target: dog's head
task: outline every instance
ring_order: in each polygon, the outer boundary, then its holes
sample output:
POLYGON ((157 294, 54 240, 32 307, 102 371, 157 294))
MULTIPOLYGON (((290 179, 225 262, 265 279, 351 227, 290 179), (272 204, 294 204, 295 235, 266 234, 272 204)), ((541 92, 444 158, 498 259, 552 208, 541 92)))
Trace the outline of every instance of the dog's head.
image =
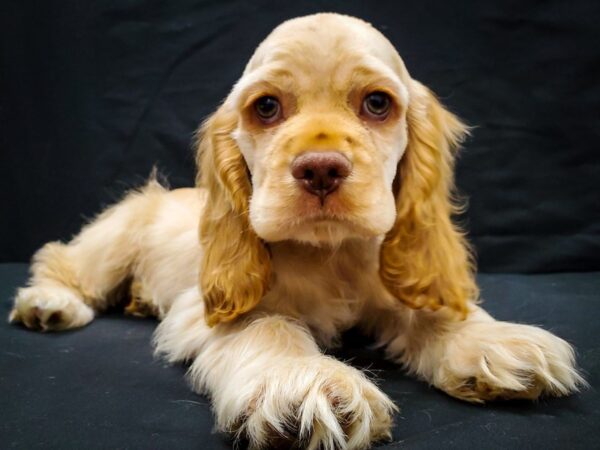
POLYGON ((452 186, 452 150, 465 135, 465 127, 437 101, 425 87, 411 79, 398 53, 387 39, 373 27, 359 19, 333 14, 319 14, 288 21, 277 27, 257 49, 242 76, 220 108, 202 127, 198 156, 199 170, 198 183, 209 190, 208 207, 201 221, 201 237, 204 250, 201 283, 209 325, 230 320, 254 307, 268 288, 270 265, 268 242, 295 240, 317 245, 335 245, 348 238, 382 237, 380 275, 390 292, 415 307, 448 305, 464 310, 447 296, 431 295, 433 279, 415 281, 414 264, 405 258, 421 258, 420 265, 428 265, 427 256, 414 249, 416 240, 423 239, 421 232, 435 229, 437 220, 448 220, 453 207, 448 196, 452 186))

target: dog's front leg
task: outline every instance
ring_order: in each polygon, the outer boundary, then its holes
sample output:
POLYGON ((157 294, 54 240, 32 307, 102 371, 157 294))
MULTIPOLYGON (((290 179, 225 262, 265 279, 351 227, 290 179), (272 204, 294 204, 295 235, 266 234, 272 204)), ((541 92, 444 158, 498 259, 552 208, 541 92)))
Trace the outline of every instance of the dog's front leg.
POLYGON ((177 302, 161 324, 156 336, 157 349, 172 360, 191 359, 190 378, 197 391, 206 393, 211 397, 216 416, 218 429, 248 440, 252 449, 295 444, 300 448, 367 448, 372 441, 389 436, 394 405, 362 372, 322 353, 308 330, 303 324, 282 316, 270 316, 250 317, 235 323, 208 328, 203 321, 201 302, 190 297, 177 302))
POLYGON ((586 383, 575 369, 574 350, 566 341, 541 328, 527 325, 497 321, 478 306, 470 304, 468 317, 461 321, 443 309, 436 312, 409 309, 401 306, 392 313, 388 311, 372 315, 373 320, 368 324, 385 344, 389 357, 403 364, 413 373, 452 396, 472 402, 482 402, 487 400, 520 398, 535 399, 542 395, 563 396, 575 391, 586 383))

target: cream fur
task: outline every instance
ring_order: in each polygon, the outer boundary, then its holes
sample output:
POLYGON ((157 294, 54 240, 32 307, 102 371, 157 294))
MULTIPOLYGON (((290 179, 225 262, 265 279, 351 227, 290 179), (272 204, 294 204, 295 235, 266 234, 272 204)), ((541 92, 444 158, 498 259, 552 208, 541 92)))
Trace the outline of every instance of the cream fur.
POLYGON ((364 373, 323 354, 323 347, 335 345, 341 332, 356 325, 376 337, 391 358, 422 379, 456 397, 473 402, 505 398, 536 398, 542 395, 567 395, 585 383, 575 369, 572 346, 540 328, 496 321, 476 305, 477 294, 464 238, 451 223, 452 150, 466 130, 427 90, 411 79, 391 44, 367 23, 345 16, 322 14, 285 22, 257 49, 243 76, 217 114, 205 124, 200 148, 201 172, 198 188, 168 191, 153 180, 101 214, 68 243, 48 243, 34 255, 28 286, 18 290, 10 320, 46 331, 81 327, 130 289, 135 300, 128 311, 150 311, 162 319, 153 339, 157 353, 171 362, 188 362, 193 389, 211 396, 218 428, 247 438, 253 448, 269 447, 285 440, 301 442, 301 448, 367 448, 375 440, 389 437, 394 405, 364 373), (352 175, 325 212, 316 210, 289 177, 289 164, 294 156, 306 150, 332 147, 346 154, 354 166, 352 175), (293 96, 290 115, 283 124, 266 132, 250 122, 244 109, 246 96, 266 79, 283 96, 293 96), (375 125, 361 122, 342 96, 365 84, 384 87, 396 93, 397 110, 391 121, 375 125), (316 67, 310 55, 325 63, 316 67), (323 78, 334 84, 317 85, 323 78), (314 136, 325 133, 324 143, 314 136), (399 176, 400 188, 391 182, 399 176))

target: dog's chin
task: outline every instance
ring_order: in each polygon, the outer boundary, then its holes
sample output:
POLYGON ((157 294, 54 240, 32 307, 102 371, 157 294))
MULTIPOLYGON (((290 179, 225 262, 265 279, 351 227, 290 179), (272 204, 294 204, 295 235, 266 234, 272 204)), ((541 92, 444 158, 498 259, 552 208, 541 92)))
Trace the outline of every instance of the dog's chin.
POLYGON ((255 230, 260 237, 267 242, 290 241, 295 241, 321 247, 326 246, 338 246, 344 241, 350 239, 370 239, 379 235, 378 231, 369 229, 355 222, 331 217, 320 217, 297 221, 269 230, 259 228, 255 230))
POLYGON ((317 219, 299 225, 292 234, 291 238, 296 241, 317 246, 339 246, 344 240, 354 238, 369 238, 366 232, 350 222, 328 219, 317 219))

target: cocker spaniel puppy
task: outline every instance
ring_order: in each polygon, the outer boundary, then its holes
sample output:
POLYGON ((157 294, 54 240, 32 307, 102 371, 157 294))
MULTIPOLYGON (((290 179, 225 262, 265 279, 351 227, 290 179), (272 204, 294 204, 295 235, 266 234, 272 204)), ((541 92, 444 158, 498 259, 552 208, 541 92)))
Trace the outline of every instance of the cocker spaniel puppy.
POLYGON ((467 132, 460 120, 446 110, 427 88, 411 78, 396 50, 384 36, 362 20, 335 14, 319 14, 288 21, 276 28, 256 50, 242 76, 218 110, 204 124, 199 131, 197 188, 168 191, 153 180, 98 216, 69 243, 50 242, 34 255, 28 287, 19 289, 10 319, 46 331, 86 326, 98 312, 122 298, 123 285, 130 290, 129 313, 156 315, 161 321, 154 338, 156 351, 172 362, 187 361, 194 388, 211 396, 219 429, 245 437, 254 448, 268 447, 286 438, 303 448, 363 448, 389 435, 395 404, 361 371, 324 354, 322 349, 334 344, 341 332, 357 325, 384 346, 389 357, 420 378, 451 395, 470 402, 569 394, 584 382, 575 368, 571 345, 541 328, 497 321, 480 308, 467 243, 450 218, 458 208, 452 197, 454 151, 467 132))

